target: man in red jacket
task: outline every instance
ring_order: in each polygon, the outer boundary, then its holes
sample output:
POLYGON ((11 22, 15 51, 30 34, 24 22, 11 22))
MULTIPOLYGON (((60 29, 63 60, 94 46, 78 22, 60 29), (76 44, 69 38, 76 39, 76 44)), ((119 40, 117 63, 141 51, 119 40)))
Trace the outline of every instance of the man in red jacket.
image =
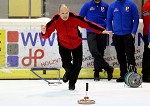
POLYGON ((149 28, 150 24, 150 0, 147 0, 144 4, 142 8, 142 15, 144 27, 143 30, 144 45, 143 59, 142 62, 142 70, 143 78, 143 82, 150 82, 150 70, 149 66, 150 58, 150 49, 148 47, 149 44, 148 39, 148 35, 150 34, 149 30, 150 26, 149 28))
MULTIPOLYGON (((46 24, 46 26, 42 26, 41 33, 41 37, 45 39, 50 37, 51 33, 55 30, 57 31, 59 48, 59 53, 61 57, 62 61, 62 66, 65 70, 66 71, 63 77, 63 82, 68 82, 69 80, 69 90, 74 90, 75 88, 75 84, 78 78, 79 73, 81 69, 82 63, 82 40, 78 27, 79 26, 83 28, 88 28, 96 33, 100 34, 101 33, 109 33, 109 32, 104 30, 106 29, 94 23, 90 22, 86 20, 82 17, 74 14, 75 13, 69 12, 69 8, 64 4, 61 4, 59 10, 59 14, 57 14, 53 17, 51 21, 46 24)), ((104 62, 107 64, 102 65, 109 70, 109 66, 108 63, 104 62)), ((111 74, 112 76, 112 73, 111 74)))

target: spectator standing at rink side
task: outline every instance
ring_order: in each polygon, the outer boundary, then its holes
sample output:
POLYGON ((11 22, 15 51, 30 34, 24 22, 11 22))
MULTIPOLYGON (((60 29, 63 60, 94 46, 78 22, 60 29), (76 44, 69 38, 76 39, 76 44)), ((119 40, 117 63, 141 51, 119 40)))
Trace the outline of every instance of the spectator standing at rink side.
POLYGON ((150 40, 150 36, 148 38, 148 35, 150 35, 150 31, 149 32, 150 26, 150 0, 147 0, 144 4, 142 8, 142 15, 144 27, 143 30, 144 45, 143 59, 142 64, 142 65, 143 82, 150 82, 150 65, 149 67, 150 61, 150 48, 148 48, 148 46, 150 43, 149 44, 150 40))
MULTIPOLYGON (((87 36, 88 46, 91 53, 94 58, 94 81, 99 81, 100 79, 99 72, 102 72, 103 67, 105 71, 107 71, 108 76, 108 80, 111 80, 113 76, 113 67, 109 66, 109 65, 104 59, 104 51, 106 48, 107 38, 107 34, 98 34, 88 29, 87 30, 87 36)), ((98 24, 99 25, 104 26, 102 27, 106 28, 106 21, 108 6, 108 4, 107 4, 101 0, 92 0, 87 2, 82 6, 82 7, 80 11, 79 15, 84 17, 88 20, 92 22, 94 22, 98 24)))
POLYGON ((88 28, 95 32, 99 34, 104 33, 110 33, 107 31, 103 31, 106 29, 96 24, 86 20, 82 17, 75 14, 71 12, 69 12, 69 8, 64 4, 61 4, 59 8, 59 14, 57 14, 51 19, 52 20, 45 25, 47 26, 42 26, 41 31, 41 37, 45 39, 50 37, 51 33, 55 30, 57 31, 58 38, 59 52, 62 62, 62 66, 65 70, 66 71, 63 77, 63 82, 68 82, 69 80, 69 90, 74 90, 75 88, 75 84, 77 81, 79 73, 81 69, 82 61, 82 40, 78 27, 79 26, 83 28, 88 28))
POLYGON ((124 82, 124 77, 128 70, 131 70, 128 68, 132 68, 136 73, 136 66, 134 54, 135 54, 135 50, 134 39, 138 28, 139 20, 138 10, 136 5, 133 1, 129 0, 115 0, 115 1, 111 3, 108 9, 107 16, 107 26, 108 30, 113 32, 114 33, 112 38, 113 40, 117 55, 117 57, 120 67, 120 78, 117 79, 116 82, 124 82))

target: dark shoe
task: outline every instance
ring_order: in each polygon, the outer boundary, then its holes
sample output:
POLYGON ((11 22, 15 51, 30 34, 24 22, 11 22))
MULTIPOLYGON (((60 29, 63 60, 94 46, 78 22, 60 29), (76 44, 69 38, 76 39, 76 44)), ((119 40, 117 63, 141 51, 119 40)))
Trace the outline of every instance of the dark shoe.
POLYGON ((145 82, 150 83, 150 78, 143 78, 143 82, 145 82))
POLYGON ((99 72, 95 71, 94 74, 94 81, 100 81, 99 72))
POLYGON ((108 81, 109 81, 113 78, 113 74, 114 68, 111 66, 107 66, 103 69, 107 72, 108 77, 108 81))
POLYGON ((63 77, 63 81, 64 83, 68 82, 69 78, 69 76, 67 72, 66 71, 63 77))
POLYGON ((116 82, 124 82, 124 77, 121 77, 117 79, 116 82))
POLYGON ((75 84, 69 84, 69 90, 75 90, 75 84))

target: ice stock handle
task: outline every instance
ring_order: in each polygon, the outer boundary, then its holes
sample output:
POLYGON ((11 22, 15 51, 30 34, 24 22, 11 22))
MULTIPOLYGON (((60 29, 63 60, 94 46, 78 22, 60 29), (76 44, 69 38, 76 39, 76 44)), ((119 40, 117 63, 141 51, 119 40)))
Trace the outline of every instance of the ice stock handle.
POLYGON ((86 91, 88 91, 88 83, 86 83, 86 91))

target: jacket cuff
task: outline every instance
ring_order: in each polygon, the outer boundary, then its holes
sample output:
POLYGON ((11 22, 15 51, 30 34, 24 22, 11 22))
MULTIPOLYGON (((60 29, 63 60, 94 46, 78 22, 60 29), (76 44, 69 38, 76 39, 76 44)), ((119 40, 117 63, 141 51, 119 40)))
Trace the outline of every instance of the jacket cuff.
POLYGON ((44 36, 45 34, 44 35, 41 31, 41 36, 44 36))

